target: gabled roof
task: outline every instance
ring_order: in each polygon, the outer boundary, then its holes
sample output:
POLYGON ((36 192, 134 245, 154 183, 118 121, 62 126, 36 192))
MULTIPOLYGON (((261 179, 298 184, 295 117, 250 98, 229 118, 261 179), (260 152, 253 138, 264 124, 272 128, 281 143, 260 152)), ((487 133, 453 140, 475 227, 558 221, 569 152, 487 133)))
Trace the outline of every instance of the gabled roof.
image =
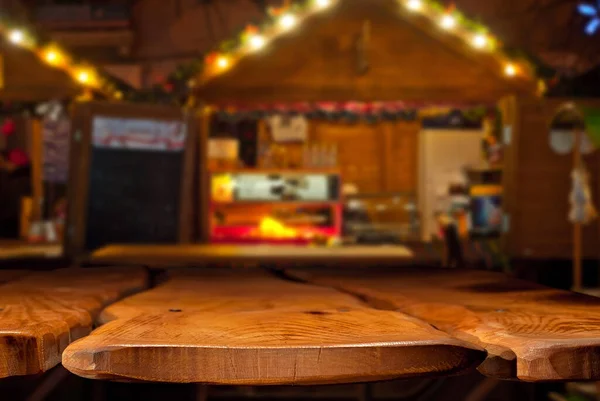
POLYGON ((58 98, 65 98, 75 96, 81 93, 81 87, 67 74, 57 69, 50 68, 31 52, 25 49, 17 47, 0 39, 0 49, 2 84, 0 88, 0 101, 34 102, 58 98))
POLYGON ((428 100, 433 101, 494 101, 506 94, 519 92, 536 93, 539 82, 527 64, 515 61, 502 53, 496 40, 482 28, 468 22, 458 13, 425 0, 308 0, 302 8, 284 10, 275 16, 272 24, 261 31, 252 27, 246 30, 237 47, 230 52, 222 52, 208 56, 197 88, 199 97, 209 102, 222 103, 235 101, 254 103, 275 102, 428 100))

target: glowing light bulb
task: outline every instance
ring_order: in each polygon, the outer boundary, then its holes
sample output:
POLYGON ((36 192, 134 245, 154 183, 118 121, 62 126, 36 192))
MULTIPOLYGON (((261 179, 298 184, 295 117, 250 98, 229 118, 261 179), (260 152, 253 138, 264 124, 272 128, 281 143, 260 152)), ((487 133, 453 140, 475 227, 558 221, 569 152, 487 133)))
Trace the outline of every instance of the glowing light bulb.
POLYGON ((318 8, 322 9, 326 8, 331 5, 331 0, 316 0, 316 4, 318 8))
POLYGON ((90 75, 86 71, 82 71, 78 73, 77 78, 81 83, 88 83, 90 79, 90 75))
POLYGON ((481 34, 477 34, 473 39, 473 43, 472 41, 473 46, 479 49, 482 49, 487 46, 488 42, 488 38, 485 35, 481 34))
POLYGON ((265 38, 259 35, 255 35, 250 38, 250 44, 253 50, 258 50, 264 47, 266 43, 265 38))
POLYGON ((222 69, 226 69, 229 65, 229 61, 227 57, 223 56, 222 56, 218 58, 217 62, 217 66, 222 69))
POLYGON ((413 11, 417 11, 421 9, 422 8, 422 4, 421 0, 408 0, 406 4, 406 6, 409 10, 413 11))
POLYGON ((47 50, 45 54, 44 58, 47 63, 51 65, 57 65, 61 63, 62 57, 59 52, 58 52, 54 50, 47 50))
POLYGON ((441 27, 445 29, 450 29, 454 28, 456 24, 456 19, 451 15, 447 14, 442 17, 442 18, 440 22, 441 27))
POLYGON ((90 70, 82 69, 77 72, 76 77, 77 81, 78 81, 83 84, 88 85, 92 84, 93 80, 93 75, 90 70))
POLYGON ((511 77, 515 76, 517 73, 517 67, 513 64, 509 64, 505 66, 504 72, 506 76, 511 77))
POLYGON ((280 22, 281 27, 285 29, 290 29, 294 27, 296 25, 297 21, 295 16, 291 14, 286 14, 281 17, 280 22))
POLYGON ((9 40, 14 44, 22 44, 25 38, 23 31, 19 30, 12 30, 9 34, 9 40))

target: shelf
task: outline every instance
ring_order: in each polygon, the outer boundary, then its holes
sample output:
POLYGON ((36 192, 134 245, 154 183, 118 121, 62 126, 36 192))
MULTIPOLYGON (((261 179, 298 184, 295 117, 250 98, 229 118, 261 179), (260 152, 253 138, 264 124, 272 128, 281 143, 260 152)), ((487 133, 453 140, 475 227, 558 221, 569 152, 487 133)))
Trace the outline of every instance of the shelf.
POLYGON ((211 206, 238 206, 261 205, 269 205, 292 206, 300 206, 304 205, 309 206, 337 206, 342 204, 342 201, 276 201, 270 201, 266 200, 264 201, 244 201, 222 202, 211 202, 211 206))

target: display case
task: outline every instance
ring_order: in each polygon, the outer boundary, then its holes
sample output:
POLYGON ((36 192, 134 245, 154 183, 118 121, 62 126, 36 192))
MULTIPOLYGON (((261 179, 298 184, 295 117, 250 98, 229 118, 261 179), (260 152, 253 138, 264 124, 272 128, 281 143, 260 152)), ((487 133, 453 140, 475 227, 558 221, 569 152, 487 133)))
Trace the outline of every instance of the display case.
POLYGON ((210 221, 210 239, 212 243, 230 243, 307 244, 315 242, 328 242, 340 238, 342 225, 342 210, 341 177, 337 171, 311 170, 301 170, 287 171, 262 169, 260 170, 214 171, 210 174, 211 186, 210 221))

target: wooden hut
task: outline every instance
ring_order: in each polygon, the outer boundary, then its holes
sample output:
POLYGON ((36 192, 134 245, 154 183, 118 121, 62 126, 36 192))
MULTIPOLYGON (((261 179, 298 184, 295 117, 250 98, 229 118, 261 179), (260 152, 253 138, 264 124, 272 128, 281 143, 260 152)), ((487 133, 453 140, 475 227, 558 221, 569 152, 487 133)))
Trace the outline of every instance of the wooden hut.
MULTIPOLYGON (((415 107, 454 105, 500 104, 510 124, 514 114, 515 97, 535 98, 538 90, 538 81, 527 66, 511 59, 498 50, 499 45, 491 35, 463 23, 462 16, 419 0, 347 0, 341 1, 313 0, 302 10, 281 10, 271 27, 262 32, 249 27, 237 49, 229 53, 217 53, 209 57, 196 87, 196 97, 208 107, 227 107, 240 104, 250 108, 273 103, 283 104, 321 102, 405 102, 415 107)), ((310 121, 310 139, 332 143, 338 146, 340 168, 345 181, 353 182, 364 192, 410 192, 419 196, 420 142, 421 121, 382 122, 378 124, 347 123, 310 121)))
POLYGON ((25 102, 29 103, 54 99, 71 98, 81 93, 81 86, 72 79, 67 73, 60 69, 50 67, 45 63, 33 52, 27 49, 16 46, 3 39, 0 43, 1 72, 0 101, 5 102, 25 102))
MULTIPOLYGON (((64 101, 74 99, 84 94, 101 97, 113 97, 117 95, 117 90, 114 84, 88 65, 79 62, 63 51, 55 43, 45 43, 34 37, 31 31, 4 24, 8 21, 1 21, 0 26, 0 104, 12 113, 18 113, 10 116, 16 121, 17 135, 12 136, 9 142, 1 137, 0 150, 12 147, 26 150, 31 161, 31 173, 32 203, 31 219, 41 219, 41 206, 43 197, 43 137, 41 120, 29 114, 18 111, 38 104, 51 101, 64 101)), ((24 236, 26 226, 22 220, 21 235, 24 236)))

